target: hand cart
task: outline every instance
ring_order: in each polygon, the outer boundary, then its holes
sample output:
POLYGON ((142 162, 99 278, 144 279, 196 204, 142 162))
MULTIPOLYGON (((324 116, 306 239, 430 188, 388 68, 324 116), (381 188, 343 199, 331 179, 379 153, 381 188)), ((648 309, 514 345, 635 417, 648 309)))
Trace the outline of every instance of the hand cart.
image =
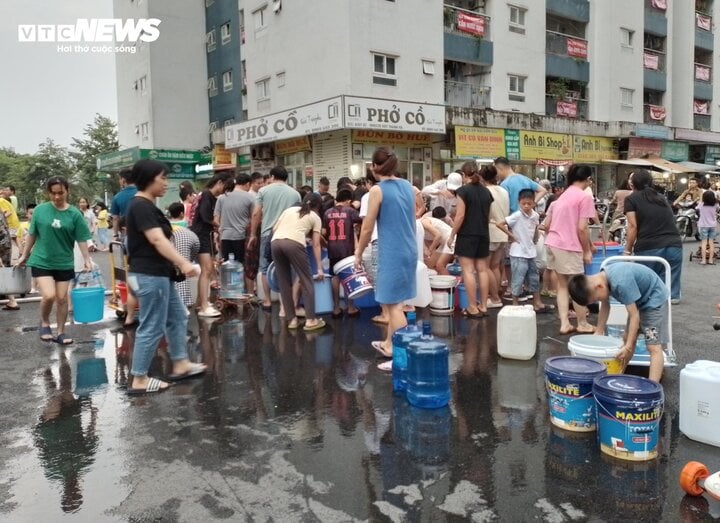
MULTIPOLYGON (((668 289, 667 311, 668 317, 668 342, 663 350, 665 363, 664 367, 676 367, 678 363, 676 354, 673 349, 672 336, 672 306, 670 294, 671 284, 671 269, 669 263, 663 258, 652 256, 614 256, 605 259, 601 265, 601 270, 609 264, 621 262, 644 262, 661 263, 665 270, 665 284, 668 289)), ((628 364, 630 366, 639 366, 648 367, 650 364, 650 356, 646 349, 644 350, 640 349, 636 346, 635 354, 628 364)), ((613 305, 611 305, 611 315, 613 318, 613 324, 617 324, 622 318, 622 327, 625 327, 627 323, 627 313, 624 305, 618 307, 619 311, 612 311, 613 305)))
POLYGON ((111 268, 110 295, 108 306, 115 311, 117 317, 121 320, 125 318, 127 313, 126 309, 127 293, 130 291, 127 285, 127 278, 129 271, 126 252, 123 244, 119 242, 111 242, 109 246, 111 268))

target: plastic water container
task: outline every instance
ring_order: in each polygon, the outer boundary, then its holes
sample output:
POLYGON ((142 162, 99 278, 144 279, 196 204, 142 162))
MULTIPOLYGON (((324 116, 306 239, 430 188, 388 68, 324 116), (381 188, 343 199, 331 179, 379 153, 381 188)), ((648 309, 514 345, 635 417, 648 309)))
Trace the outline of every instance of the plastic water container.
POLYGON ((602 376, 594 381, 592 392, 595 398, 598 424, 598 438, 602 452, 616 458, 632 461, 646 461, 656 458, 658 454, 657 448, 659 437, 659 424, 663 414, 664 398, 663 388, 660 384, 642 377, 627 375, 602 376))
POLYGON ((76 323, 90 323, 102 320, 104 308, 104 297, 105 289, 102 287, 84 287, 82 288, 76 288, 72 289, 71 294, 73 306, 73 318, 76 323))
POLYGON ((314 280, 315 313, 319 315, 332 313, 334 307, 332 293, 331 275, 326 274, 323 280, 321 281, 314 280))
POLYGON ((233 253, 230 253, 227 261, 221 264, 220 269, 221 288, 218 295, 222 298, 231 299, 240 299, 244 293, 244 268, 242 264, 236 261, 233 253))
POLYGON ((498 354, 503 357, 511 359, 526 360, 533 358, 536 352, 537 336, 536 314, 532 305, 525 305, 521 306, 504 306, 498 314, 497 327, 497 342, 498 354))
POLYGON ((592 275, 600 272, 600 267, 605 258, 613 256, 620 256, 623 252, 623 246, 615 242, 606 242, 603 247, 603 242, 594 242, 594 244, 596 251, 593 255, 591 264, 585 265, 585 275, 592 275))
POLYGON ((416 293, 415 297, 409 300, 405 301, 405 304, 417 307, 426 307, 432 302, 432 294, 428 270, 424 263, 419 260, 416 265, 416 293))
POLYGON ((624 369, 622 364, 616 357, 622 346, 622 340, 611 336, 585 335, 578 335, 570 338, 568 344, 568 348, 573 356, 577 356, 594 360, 604 364, 607 368, 608 374, 622 374, 624 369))
POLYGON ((681 431, 689 438, 704 443, 720 447, 720 362, 704 360, 699 360, 685 366, 680 373, 680 392, 679 425, 681 431))
POLYGON ((594 379, 606 375, 607 370, 604 365, 598 362, 584 358, 563 356, 558 356, 547 359, 544 368, 546 389, 552 425, 574 432, 590 432, 596 430, 596 411, 592 393, 594 379))
POLYGON ((411 341, 418 339, 423 335, 423 326, 416 324, 416 312, 409 312, 407 316, 408 324, 407 326, 397 330, 392 337, 393 352, 392 353, 392 377, 393 391, 400 394, 404 394, 407 386, 407 349, 411 341))
POLYGON ((449 376, 449 351, 447 345, 434 339, 429 333, 430 323, 424 323, 424 335, 420 339, 410 343, 407 350, 407 389, 406 393, 408 401, 413 405, 420 408, 438 408, 446 406, 449 402, 450 397, 449 376))
MULTIPOLYGON (((468 298, 466 289, 464 284, 460 283, 457 288, 458 300, 458 305, 460 309, 467 309, 468 305, 468 298)), ((480 294, 478 288, 477 295, 477 301, 480 302, 480 294)))
MULTIPOLYGON (((612 297, 610 300, 609 313, 607 323, 608 326, 613 325, 620 325, 623 329, 627 322, 627 311, 626 307, 614 299, 612 297)), ((600 307, 602 310, 602 302, 600 307)))

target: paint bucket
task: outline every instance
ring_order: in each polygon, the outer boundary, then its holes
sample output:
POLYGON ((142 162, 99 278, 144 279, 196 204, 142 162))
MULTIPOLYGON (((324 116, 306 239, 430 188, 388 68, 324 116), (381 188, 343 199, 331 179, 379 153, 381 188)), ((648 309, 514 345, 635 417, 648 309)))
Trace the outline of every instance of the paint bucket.
POLYGON ((661 385, 645 378, 627 375, 601 376, 595 380, 592 390, 595 399, 598 423, 598 436, 602 453, 627 461, 647 461, 657 457, 657 448, 659 437, 659 423, 663 413, 664 393, 661 385))
POLYGON ((102 287, 85 287, 81 288, 74 288, 71 292, 73 307, 73 315, 75 323, 90 323, 102 320, 104 307, 104 297, 105 289, 102 287))
POLYGON ((452 315, 454 310, 456 279, 454 276, 435 275, 429 277, 432 299, 429 306, 431 314, 436 315, 452 315))
POLYGON ((622 340, 611 336, 585 335, 578 335, 570 338, 568 344, 568 348, 573 356, 577 356, 594 360, 603 363, 607 368, 608 374, 623 374, 623 364, 615 358, 619 352, 622 345, 622 340))
POLYGON ((546 388, 552 425, 575 432, 588 432, 596 430, 596 418, 594 401, 592 396, 593 380, 598 377, 606 375, 607 371, 602 363, 589 359, 577 357, 559 356, 547 359, 544 367, 546 388))
POLYGON ((367 293, 371 292, 373 288, 369 281, 367 274, 364 270, 356 270, 354 266, 354 257, 350 256, 341 260, 334 265, 334 274, 338 276, 344 288, 346 297, 353 300, 367 293))
POLYGON ((326 274, 324 279, 321 281, 314 280, 315 313, 319 315, 332 313, 334 307, 332 293, 331 275, 326 274))

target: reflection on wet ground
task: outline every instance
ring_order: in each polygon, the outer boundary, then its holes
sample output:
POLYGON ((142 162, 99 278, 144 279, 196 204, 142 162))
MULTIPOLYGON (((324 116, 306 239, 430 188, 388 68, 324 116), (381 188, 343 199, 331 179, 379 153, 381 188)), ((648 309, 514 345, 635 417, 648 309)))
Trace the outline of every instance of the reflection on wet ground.
MULTIPOLYGON (((31 385, 42 402, 35 424, 16 428, 3 435, 3 444, 13 452, 8 480, 0 480, 0 517, 22 522, 38 516, 53 520, 68 512, 84 520, 308 520, 439 521, 469 519, 476 521, 710 521, 720 516, 720 504, 682 497, 676 482, 677 472, 688 459, 698 459, 718 468, 717 449, 691 442, 678 433, 677 375, 666 377, 667 403, 661 429, 661 458, 648 463, 628 463, 601 456, 594 434, 577 434, 550 427, 542 368, 547 357, 567 353, 563 343, 542 334, 554 332, 552 319, 541 320, 537 357, 529 361, 508 360, 497 357, 494 318, 474 322, 457 317, 430 317, 435 335, 446 339, 451 347, 452 397, 449 407, 435 410, 416 409, 392 394, 389 374, 379 372, 370 342, 383 334, 366 313, 359 319, 330 320, 328 328, 318 333, 290 332, 282 327, 276 312, 212 320, 191 319, 189 326, 189 357, 210 367, 205 377, 180 383, 164 394, 130 399, 125 396, 135 332, 112 329, 114 323, 88 327, 86 341, 68 349, 53 346, 31 385)), ((166 347, 161 344, 150 368, 153 376, 167 375, 171 365, 166 347)))

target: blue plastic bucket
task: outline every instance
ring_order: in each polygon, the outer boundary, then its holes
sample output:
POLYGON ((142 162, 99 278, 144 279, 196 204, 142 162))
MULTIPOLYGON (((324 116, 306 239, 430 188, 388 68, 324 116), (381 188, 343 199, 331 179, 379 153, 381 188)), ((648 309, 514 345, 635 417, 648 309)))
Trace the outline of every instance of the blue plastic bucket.
POLYGON ((544 367, 546 388, 552 424, 563 429, 578 432, 590 432, 596 429, 595 403, 592 394, 593 381, 598 377, 606 375, 607 370, 604 364, 590 359, 578 357, 559 356, 547 359, 544 367))
POLYGON ((334 267, 334 274, 337 275, 344 288, 345 294, 348 299, 354 300, 359 297, 374 290, 368 278, 367 273, 363 270, 356 270, 354 266, 354 257, 349 256, 336 263, 334 267))
POLYGON ((585 275, 591 275, 599 273, 602 262, 609 257, 622 255, 624 250, 623 246, 613 242, 605 243, 604 250, 601 242, 597 242, 594 244, 596 251, 593 255, 591 264, 585 265, 585 275))
POLYGON ((641 377, 628 375, 602 376, 596 379, 592 389, 596 404, 598 423, 598 437, 602 453, 621 459, 632 461, 647 461, 657 457, 657 448, 659 437, 659 424, 663 414, 664 394, 662 386, 655 382, 641 377))
POLYGON ((353 300, 354 305, 360 309, 364 309, 375 308, 380 306, 378 302, 375 299, 374 290, 353 300))
MULTIPOLYGON (((457 286, 458 292, 457 290, 458 300, 458 305, 460 310, 467 309, 468 305, 468 299, 467 292, 465 287, 462 283, 457 286)), ((477 301, 479 302, 480 298, 479 289, 477 292, 477 301)))
POLYGON ((267 276, 268 285, 272 291, 276 292, 280 292, 279 285, 277 279, 276 270, 274 262, 272 262, 268 265, 266 277, 267 276))
POLYGON ((332 312, 334 307, 333 303, 331 277, 325 274, 325 278, 321 281, 314 280, 315 313, 319 315, 324 314, 328 314, 332 312))
POLYGON ((100 321, 103 317, 105 288, 101 287, 85 287, 81 288, 75 288, 71 291, 71 295, 73 306, 73 315, 75 323, 90 323, 100 321))

